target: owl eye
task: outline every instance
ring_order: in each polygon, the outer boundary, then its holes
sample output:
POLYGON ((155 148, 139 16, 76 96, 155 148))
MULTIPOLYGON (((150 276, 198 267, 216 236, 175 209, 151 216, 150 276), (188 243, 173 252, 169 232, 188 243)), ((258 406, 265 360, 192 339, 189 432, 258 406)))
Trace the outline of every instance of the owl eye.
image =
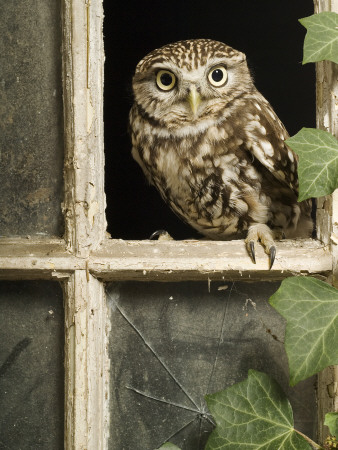
POLYGON ((224 85, 226 83, 228 76, 225 67, 220 65, 215 67, 211 69, 208 75, 208 79, 211 84, 212 85, 216 87, 220 87, 224 85))
POLYGON ((156 78, 156 82, 158 87, 162 90, 167 91, 172 90, 176 83, 176 76, 171 72, 167 70, 161 70, 157 73, 156 78))

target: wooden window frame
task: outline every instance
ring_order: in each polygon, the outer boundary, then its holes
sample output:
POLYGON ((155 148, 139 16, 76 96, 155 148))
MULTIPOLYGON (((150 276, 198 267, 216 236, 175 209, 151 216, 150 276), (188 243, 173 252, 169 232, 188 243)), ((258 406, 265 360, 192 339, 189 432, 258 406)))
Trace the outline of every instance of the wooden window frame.
MULTIPOLYGON (((63 208, 65 223, 65 239, 45 238, 1 238, 0 243, 0 278, 13 280, 30 279, 48 279, 61 281, 64 289, 65 321, 65 449, 106 449, 108 444, 109 426, 109 367, 115 363, 108 358, 109 317, 105 298, 104 283, 116 280, 168 281, 194 280, 218 280, 265 281, 280 280, 293 275, 309 275, 332 281, 338 287, 338 190, 331 196, 318 200, 317 222, 318 240, 287 240, 276 244, 277 256, 272 270, 268 270, 268 258, 263 249, 257 246, 257 265, 250 263, 243 240, 226 242, 188 241, 173 242, 125 241, 109 238, 106 232, 104 180, 103 109, 103 74, 104 54, 102 29, 103 21, 102 0, 63 0, 63 74, 65 145, 64 180, 65 194, 63 208)), ((337 135, 335 101, 338 97, 337 66, 329 62, 317 63, 317 126, 337 135)), ((330 367, 319 374, 318 405, 319 440, 323 438, 322 418, 326 411, 338 411, 338 367, 330 367)), ((315 0, 315 12, 332 11, 338 12, 338 0, 315 0)))

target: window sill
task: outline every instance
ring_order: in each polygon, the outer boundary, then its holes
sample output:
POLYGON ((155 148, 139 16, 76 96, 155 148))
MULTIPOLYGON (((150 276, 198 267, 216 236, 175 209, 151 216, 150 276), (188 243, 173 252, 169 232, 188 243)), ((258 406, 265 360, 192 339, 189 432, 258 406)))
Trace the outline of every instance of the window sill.
POLYGON ((74 270, 85 270, 96 277, 105 281, 121 280, 168 281, 215 279, 251 281, 263 280, 267 281, 280 280, 293 275, 309 275, 325 279, 332 270, 332 258, 329 247, 318 241, 308 239, 276 241, 277 254, 273 267, 269 270, 269 260, 260 244, 256 244, 256 264, 253 264, 248 255, 243 240, 227 241, 199 241, 195 240, 185 241, 126 241, 114 239, 107 239, 86 259, 72 255, 66 251, 64 241, 60 239, 46 239, 3 238, 0 242, 0 278, 5 279, 60 279, 69 277, 74 270))

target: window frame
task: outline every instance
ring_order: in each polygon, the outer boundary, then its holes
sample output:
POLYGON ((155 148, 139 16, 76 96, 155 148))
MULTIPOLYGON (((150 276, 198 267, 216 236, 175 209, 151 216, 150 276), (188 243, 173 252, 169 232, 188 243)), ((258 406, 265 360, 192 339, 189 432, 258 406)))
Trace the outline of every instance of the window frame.
MULTIPOLYGON (((103 35, 103 0, 62 0, 64 122, 65 126, 64 195, 63 211, 65 220, 65 238, 2 238, 0 242, 0 279, 51 279, 61 281, 64 292, 65 318, 65 449, 107 449, 109 430, 109 367, 115 363, 108 358, 109 315, 105 298, 104 282, 118 280, 168 281, 196 280, 273 281, 296 275, 309 275, 330 280, 338 287, 338 190, 333 195, 318 200, 317 220, 318 240, 288 240, 276 243, 277 255, 272 271, 268 269, 268 258, 261 247, 257 245, 257 264, 250 263, 243 240, 226 242, 186 241, 175 242, 127 241, 109 238, 106 232, 104 179, 103 108, 103 70, 104 58, 103 35)), ((336 79, 337 67, 332 63, 326 61, 317 64, 317 126, 338 135, 333 91, 338 96, 336 79)), ((323 431, 322 419, 326 411, 338 411, 338 367, 331 367, 318 374, 318 408, 319 440, 327 433, 323 431)), ((315 12, 330 11, 338 12, 338 0, 314 0, 315 12)))

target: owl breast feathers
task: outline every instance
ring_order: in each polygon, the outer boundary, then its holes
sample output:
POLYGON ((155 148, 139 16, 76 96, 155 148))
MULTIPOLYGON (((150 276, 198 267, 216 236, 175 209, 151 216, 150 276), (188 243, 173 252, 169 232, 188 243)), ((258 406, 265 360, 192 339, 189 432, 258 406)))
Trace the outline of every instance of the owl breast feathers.
POLYGON ((246 237, 247 248, 254 261, 254 243, 260 239, 273 264, 275 249, 273 240, 282 237, 307 236, 311 233, 310 206, 309 202, 297 203, 298 184, 296 155, 284 143, 288 135, 283 125, 266 99, 258 92, 253 83, 244 54, 220 42, 204 39, 196 39, 169 44, 148 54, 137 65, 133 81, 134 103, 130 112, 130 124, 134 158, 140 165, 149 181, 158 189, 164 199, 178 216, 208 238, 220 240, 246 237))

